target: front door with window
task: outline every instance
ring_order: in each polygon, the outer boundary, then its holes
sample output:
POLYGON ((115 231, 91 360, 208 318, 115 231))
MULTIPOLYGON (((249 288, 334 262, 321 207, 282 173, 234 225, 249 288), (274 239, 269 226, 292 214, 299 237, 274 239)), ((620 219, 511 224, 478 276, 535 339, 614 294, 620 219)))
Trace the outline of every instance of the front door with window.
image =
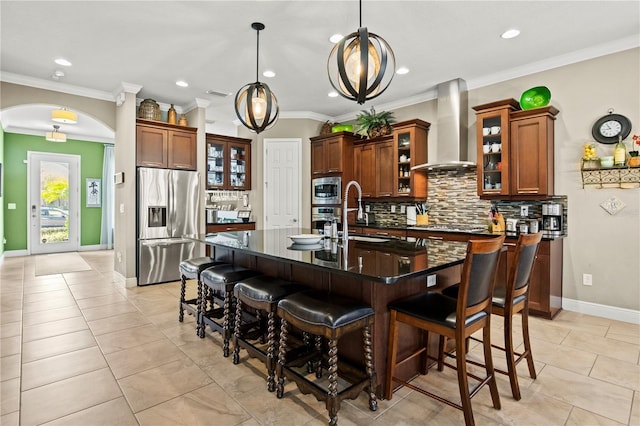
POLYGON ((35 254, 71 251, 76 251, 79 247, 79 210, 80 188, 79 184, 80 156, 35 152, 28 152, 29 180, 28 184, 29 190, 29 253, 35 254))

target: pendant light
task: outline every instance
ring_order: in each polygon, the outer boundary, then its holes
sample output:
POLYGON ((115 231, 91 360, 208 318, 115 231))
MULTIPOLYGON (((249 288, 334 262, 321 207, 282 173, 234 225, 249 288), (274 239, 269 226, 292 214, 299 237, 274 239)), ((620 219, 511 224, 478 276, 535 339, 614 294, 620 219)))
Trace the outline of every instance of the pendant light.
POLYGON ((327 68, 330 82, 334 89, 342 96, 361 104, 368 100, 374 99, 385 91, 393 78, 395 71, 395 57, 391 48, 384 39, 373 33, 369 33, 366 27, 362 27, 362 0, 360 0, 360 26, 358 30, 346 36, 333 47, 328 60, 327 68))
POLYGON ((56 122, 68 124, 77 124, 77 115, 76 113, 65 108, 60 109, 54 110, 52 112, 51 119, 56 122))
POLYGON ((54 130, 51 132, 46 132, 46 134, 45 138, 47 141, 54 142, 67 142, 67 135, 58 131, 60 126, 58 125, 53 125, 54 130))
POLYGON ((243 86, 237 93, 235 99, 235 111, 237 116, 245 127, 252 131, 259 133, 271 127, 277 121, 279 110, 276 97, 266 83, 262 83, 258 80, 259 42, 259 31, 265 28, 264 24, 256 22, 250 25, 257 32, 256 76, 256 82, 243 86))

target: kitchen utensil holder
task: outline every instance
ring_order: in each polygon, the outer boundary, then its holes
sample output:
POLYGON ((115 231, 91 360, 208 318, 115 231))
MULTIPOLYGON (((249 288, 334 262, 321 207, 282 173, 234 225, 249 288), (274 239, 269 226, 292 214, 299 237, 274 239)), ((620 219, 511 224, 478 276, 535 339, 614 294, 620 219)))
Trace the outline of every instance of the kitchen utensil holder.
POLYGON ((428 214, 418 214, 420 215, 416 215, 416 224, 419 225, 428 225, 429 223, 429 221, 428 214))

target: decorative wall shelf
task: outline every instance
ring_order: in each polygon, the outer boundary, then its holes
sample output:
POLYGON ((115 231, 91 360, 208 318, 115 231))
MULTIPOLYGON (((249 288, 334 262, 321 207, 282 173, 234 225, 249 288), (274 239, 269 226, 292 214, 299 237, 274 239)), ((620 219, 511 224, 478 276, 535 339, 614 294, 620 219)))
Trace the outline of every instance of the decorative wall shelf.
POLYGON ((640 187, 640 167, 628 167, 628 166, 604 168, 591 166, 589 161, 582 160, 581 165, 581 171, 583 187, 598 188, 621 188, 628 189, 640 187))

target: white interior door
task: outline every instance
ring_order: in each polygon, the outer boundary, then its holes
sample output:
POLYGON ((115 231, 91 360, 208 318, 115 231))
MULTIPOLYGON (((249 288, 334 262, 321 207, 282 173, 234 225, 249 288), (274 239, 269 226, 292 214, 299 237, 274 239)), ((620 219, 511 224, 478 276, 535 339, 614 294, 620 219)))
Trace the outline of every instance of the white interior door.
POLYGON ((28 237, 29 245, 28 249, 31 254, 37 254, 70 251, 77 251, 79 247, 79 211, 80 189, 79 179, 80 171, 80 156, 71 155, 35 152, 28 152, 28 159, 29 217, 28 224, 29 228, 28 237))
POLYGON ((264 188, 264 228, 269 229, 301 226, 301 196, 300 192, 301 170, 301 139, 264 139, 264 173, 265 177, 264 188))

